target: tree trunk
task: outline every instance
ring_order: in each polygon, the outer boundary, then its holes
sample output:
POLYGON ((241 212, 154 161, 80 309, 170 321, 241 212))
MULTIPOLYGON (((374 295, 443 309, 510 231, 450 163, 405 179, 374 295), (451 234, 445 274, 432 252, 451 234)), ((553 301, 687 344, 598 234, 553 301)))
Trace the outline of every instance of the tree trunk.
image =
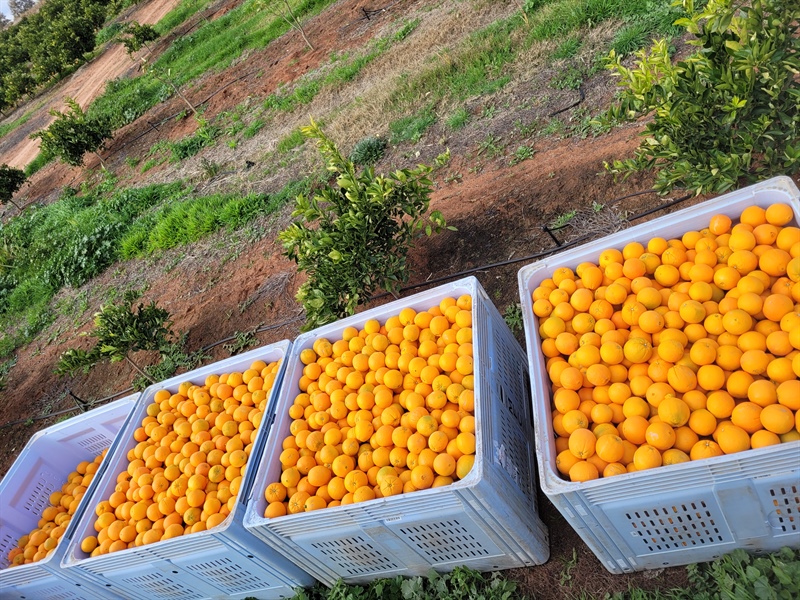
POLYGON ((299 31, 305 42, 311 51, 316 50, 308 38, 299 20, 293 12, 287 0, 282 0, 287 12, 282 14, 283 18, 290 26, 290 27, 299 31))
POLYGON ((139 367, 126 355, 125 360, 142 376, 153 384, 157 382, 139 367))

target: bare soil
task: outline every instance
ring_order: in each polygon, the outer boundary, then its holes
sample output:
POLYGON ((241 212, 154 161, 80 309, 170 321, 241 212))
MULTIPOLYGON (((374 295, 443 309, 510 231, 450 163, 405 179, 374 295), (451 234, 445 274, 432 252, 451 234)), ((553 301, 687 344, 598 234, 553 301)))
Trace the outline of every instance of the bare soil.
MULTIPOLYGON (((542 85, 533 75, 516 83, 495 99, 497 118, 479 123, 460 137, 437 124, 415 145, 393 150, 378 167, 428 160, 449 146, 453 159, 437 176, 430 209, 440 210, 457 230, 418 239, 411 256, 413 293, 424 288, 425 282, 470 271, 478 278, 501 312, 519 300, 516 273, 535 254, 558 246, 542 227, 570 209, 583 210, 650 187, 652 179, 644 174, 621 183, 602 173, 604 161, 630 155, 638 143, 640 126, 622 127, 598 138, 537 138, 534 157, 511 166, 510 156, 517 144, 529 142, 514 132, 515 122, 543 117, 578 101, 578 92, 548 90, 545 100, 522 111, 504 113, 503 106, 516 98, 535 95, 542 85), (490 132, 509 144, 502 155, 488 158, 475 145, 490 132)), ((5 473, 32 433, 55 422, 54 418, 7 426, 1 424, 60 411, 75 406, 69 392, 89 402, 127 389, 135 373, 124 363, 97 366, 89 375, 66 378, 51 374, 60 354, 69 347, 89 345, 80 335, 90 330, 91 317, 112 290, 145 289, 143 300, 153 300, 172 314, 175 330, 188 332, 187 348, 195 350, 264 324, 276 327, 257 336, 261 345, 298 335, 301 312, 293 297, 303 278, 283 255, 274 235, 290 222, 289 206, 277 215, 261 217, 251 230, 258 236, 219 233, 190 246, 169 251, 157 257, 120 263, 80 289, 63 290, 55 301, 68 302, 82 297, 86 305, 62 315, 33 343, 19 350, 17 364, 9 373, 0 408, 0 473, 5 473)), ((252 52, 221 73, 209 73, 187 91, 193 102, 204 103, 206 116, 214 116, 248 101, 259 102, 279 87, 322 65, 332 53, 364 46, 387 21, 426 4, 423 0, 405 0, 369 21, 358 21, 363 9, 376 7, 371 0, 343 0, 310 21, 305 28, 316 49, 309 52, 295 31, 263 50, 252 52)), ((546 565, 506 572, 527 595, 544 600, 578 596, 583 590, 601 595, 634 587, 666 589, 687 584, 684 568, 620 576, 609 574, 545 497, 540 497, 541 512, 550 532, 551 558, 546 565)), ((197 163, 188 161, 179 174, 168 164, 143 174, 127 165, 126 158, 142 158, 157 139, 177 140, 194 131, 194 120, 168 118, 182 110, 180 99, 174 98, 117 132, 102 156, 124 186, 196 176, 197 163)), ((47 124, 47 110, 67 95, 79 98, 83 107, 102 90, 105 80, 131 72, 132 63, 120 47, 111 47, 46 95, 47 101, 27 124, 0 141, 0 162, 23 166, 37 154, 27 135, 47 124)), ((267 134, 246 153, 219 147, 209 156, 225 164, 227 171, 213 181, 198 183, 210 190, 233 183, 265 188, 275 183, 267 176, 249 181, 247 161, 274 147, 276 136, 267 134)), ((19 195, 29 201, 50 201, 62 187, 93 178, 94 161, 81 171, 52 163, 31 178, 19 195)), ((583 105, 594 109, 607 103, 614 89, 608 77, 597 76, 585 90, 583 105)), ((155 23, 177 0, 151 0, 129 17, 144 23, 155 23)), ((665 201, 651 193, 620 202, 614 210, 635 214, 665 201)), ((205 17, 215 18, 237 4, 220 2, 205 17)), ((221 344, 210 350, 209 363, 230 355, 221 344)), ((561 242, 577 235, 575 227, 555 234, 561 242)), ((477 121, 481 103, 471 100, 468 104, 477 121)), ((155 359, 144 354, 134 358, 143 363, 155 359)), ((577 109, 562 114, 567 122, 577 109)))

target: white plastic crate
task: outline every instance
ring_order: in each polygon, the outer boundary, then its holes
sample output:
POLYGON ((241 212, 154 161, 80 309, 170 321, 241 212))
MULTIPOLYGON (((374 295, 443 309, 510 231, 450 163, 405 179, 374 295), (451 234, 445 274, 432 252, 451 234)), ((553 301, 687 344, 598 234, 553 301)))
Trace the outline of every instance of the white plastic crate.
POLYGON ((448 572, 460 564, 482 571, 543 564, 549 556, 547 531, 537 512, 531 416, 526 364, 523 351, 476 279, 468 278, 367 311, 304 334, 295 341, 287 361, 287 370, 277 407, 277 414, 247 506, 245 527, 279 549, 321 581, 331 586, 340 577, 349 582, 365 582, 379 577, 426 574, 431 569, 448 572), (419 312, 439 303, 442 298, 472 295, 476 434, 476 459, 469 476, 448 486, 271 519, 264 518, 266 484, 280 479, 279 455, 292 420, 287 413, 296 396, 303 366, 298 355, 318 338, 339 339, 346 326, 361 328, 368 319, 384 321, 408 305, 419 312))
MULTIPOLYGON (((79 523, 62 564, 67 572, 76 572, 101 587, 130 600, 173 599, 190 600, 208 598, 238 599, 253 596, 263 599, 293 597, 295 587, 311 585, 314 579, 245 530, 242 524, 244 505, 274 413, 273 408, 286 366, 282 363, 269 397, 263 422, 259 428, 235 508, 223 523, 212 529, 96 557, 88 557, 80 548, 80 542, 88 535, 94 535, 94 514, 88 511, 79 523)), ((244 371, 256 360, 272 361, 283 360, 291 345, 289 341, 282 341, 186 373, 150 387, 143 393, 120 437, 120 443, 112 456, 106 473, 91 498, 90 506, 94 507, 114 491, 117 474, 128 466, 127 452, 136 445, 133 434, 140 425, 156 391, 164 388, 176 393, 181 381, 203 384, 208 375, 244 371)))
POLYGON ((112 448, 138 397, 137 393, 56 424, 34 434, 0 483, 0 575, 0 598, 48 600, 80 600, 110 597, 90 583, 61 569, 60 562, 65 553, 80 518, 89 503, 92 490, 97 486, 109 462, 108 457, 103 461, 54 553, 41 561, 9 568, 7 556, 19 538, 36 527, 42 512, 49 504, 49 495, 61 489, 66 477, 81 461, 92 461, 103 449, 112 448))
POLYGON ((790 203, 795 213, 794 226, 800 213, 800 194, 790 177, 777 177, 614 234, 521 268, 518 277, 530 366, 536 439, 536 452, 542 489, 610 572, 619 573, 709 561, 738 548, 767 552, 785 546, 800 547, 800 441, 699 461, 695 461, 581 483, 565 481, 555 467, 556 454, 551 416, 551 393, 531 297, 533 290, 559 266, 575 267, 583 261, 596 262, 603 248, 622 248, 632 240, 646 244, 651 237, 680 238, 686 231, 704 228, 714 214, 725 214, 735 219, 750 204, 764 207, 777 202, 790 203))

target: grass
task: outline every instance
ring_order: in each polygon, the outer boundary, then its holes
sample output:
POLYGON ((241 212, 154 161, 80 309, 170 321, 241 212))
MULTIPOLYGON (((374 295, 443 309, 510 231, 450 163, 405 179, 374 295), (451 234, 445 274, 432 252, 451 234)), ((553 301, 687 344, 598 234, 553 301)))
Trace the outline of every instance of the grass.
MULTIPOLYGON (((185 85, 208 72, 218 71, 228 66, 246 51, 264 47, 288 31, 289 27, 280 16, 263 9, 261 0, 249 0, 213 21, 208 21, 185 37, 178 38, 153 64, 153 70, 164 74, 177 86, 185 85)), ((103 94, 92 103, 87 111, 94 116, 106 116, 118 128, 136 119, 157 103, 165 101, 171 94, 169 87, 148 73, 133 79, 109 82, 103 94)), ((189 0, 183 2, 156 25, 155 29, 163 35, 209 4, 209 0, 189 0)), ((318 13, 334 0, 289 0, 294 12, 301 19, 318 13)))
POLYGON ((58 200, 46 206, 31 206, 23 213, 0 225, 0 247, 4 251, 3 268, 0 274, 0 359, 8 357, 18 347, 29 342, 57 317, 51 307, 53 296, 65 285, 78 286, 101 273, 118 260, 151 254, 195 241, 220 229, 237 230, 252 222, 256 216, 275 212, 300 193, 308 193, 322 176, 309 176, 289 183, 272 195, 252 195, 220 194, 193 198, 190 188, 180 182, 109 191, 102 182, 93 189, 85 188, 83 194, 67 187, 58 200), (54 253, 52 247, 58 247, 61 251, 54 253))
POLYGON ((283 154, 290 152, 292 150, 301 146, 305 143, 305 138, 300 129, 296 129, 279 141, 276 148, 277 152, 283 154))
POLYGON ((398 119, 390 123, 389 127, 391 135, 391 143, 396 145, 406 141, 417 142, 428 128, 436 121, 436 116, 431 107, 427 107, 416 113, 409 116, 398 119))
POLYGON ((447 119, 447 124, 451 129, 456 130, 461 128, 465 126, 469 119, 469 113, 466 108, 462 107, 458 107, 447 119))
POLYGON ((332 57, 331 63, 336 64, 327 74, 309 77, 304 79, 289 92, 279 91, 272 94, 265 99, 264 104, 265 109, 283 112, 291 112, 300 106, 309 104, 326 87, 339 87, 353 80, 362 72, 365 67, 381 56, 396 43, 406 39, 417 27, 420 22, 419 18, 404 24, 398 31, 391 35, 371 42, 370 46, 366 53, 349 60, 339 56, 332 57))
POLYGON ((0 125, 0 138, 4 137, 19 127, 27 123, 30 119, 44 104, 46 100, 42 100, 29 108, 22 116, 6 124, 0 125))

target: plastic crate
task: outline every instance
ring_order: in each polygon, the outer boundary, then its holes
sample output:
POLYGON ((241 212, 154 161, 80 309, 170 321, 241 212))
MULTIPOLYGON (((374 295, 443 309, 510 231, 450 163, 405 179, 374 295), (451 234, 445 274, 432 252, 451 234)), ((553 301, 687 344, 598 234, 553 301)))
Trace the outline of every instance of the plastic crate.
POLYGON ((631 228, 521 268, 518 277, 530 365, 536 438, 536 452, 543 491, 610 572, 620 573, 709 561, 738 548, 766 552, 785 546, 800 546, 800 441, 700 461, 696 461, 576 484, 562 479, 555 466, 556 455, 551 417, 551 394, 531 299, 532 291, 559 266, 575 267, 583 261, 596 261, 603 248, 621 248, 632 240, 645 244, 651 237, 677 238, 687 231, 705 227, 715 213, 737 217, 745 207, 754 204, 765 207, 776 202, 789 203, 800 216, 799 191, 789 177, 777 177, 631 228))
MULTIPOLYGON (((282 364, 269 397, 264 419, 257 433, 245 476, 235 508, 224 522, 213 529, 95 557, 88 557, 80 548, 80 541, 93 533, 94 515, 87 512, 79 523, 62 565, 67 572, 75 572, 99 586, 130 600, 225 598, 235 599, 256 596, 261 599, 292 597, 295 587, 313 584, 314 579, 245 530, 242 524, 244 505, 274 413, 271 409, 281 384, 286 364, 282 364)), ((156 391, 165 388, 175 393, 180 383, 186 381, 203 384, 208 374, 219 374, 246 370, 255 359, 270 362, 283 359, 291 345, 289 341, 283 341, 200 368, 150 387, 143 393, 121 435, 120 443, 110 460, 108 470, 92 496, 90 505, 95 506, 113 492, 117 474, 127 467, 127 452, 136 444, 132 434, 140 424, 156 391)))
POLYGON ((90 583, 61 569, 60 564, 80 519, 89 504, 92 491, 98 484, 109 463, 114 444, 138 397, 137 393, 56 424, 34 434, 0 483, 0 570, 0 597, 7 598, 46 600, 81 600, 109 597, 90 583), (43 510, 48 506, 50 494, 60 489, 69 473, 82 461, 91 461, 105 448, 110 448, 53 554, 38 562, 9 568, 7 557, 9 551, 16 546, 17 539, 35 528, 43 510))
POLYGON ((549 556, 547 532, 537 513, 530 404, 525 355, 476 278, 468 278, 375 308, 305 334, 295 341, 287 361, 287 371, 275 418, 247 507, 245 527, 279 549, 321 581, 331 586, 339 577, 348 582, 365 582, 379 577, 426 574, 431 569, 448 572, 460 564, 482 571, 543 564, 549 556), (267 484, 280 478, 279 454, 292 421, 287 412, 298 392, 297 385, 303 369, 298 355, 320 337, 336 340, 347 326, 361 328, 367 319, 385 320, 407 306, 421 311, 438 304, 442 298, 472 295, 476 433, 476 459, 469 476, 448 486, 266 520, 264 490, 267 484))

